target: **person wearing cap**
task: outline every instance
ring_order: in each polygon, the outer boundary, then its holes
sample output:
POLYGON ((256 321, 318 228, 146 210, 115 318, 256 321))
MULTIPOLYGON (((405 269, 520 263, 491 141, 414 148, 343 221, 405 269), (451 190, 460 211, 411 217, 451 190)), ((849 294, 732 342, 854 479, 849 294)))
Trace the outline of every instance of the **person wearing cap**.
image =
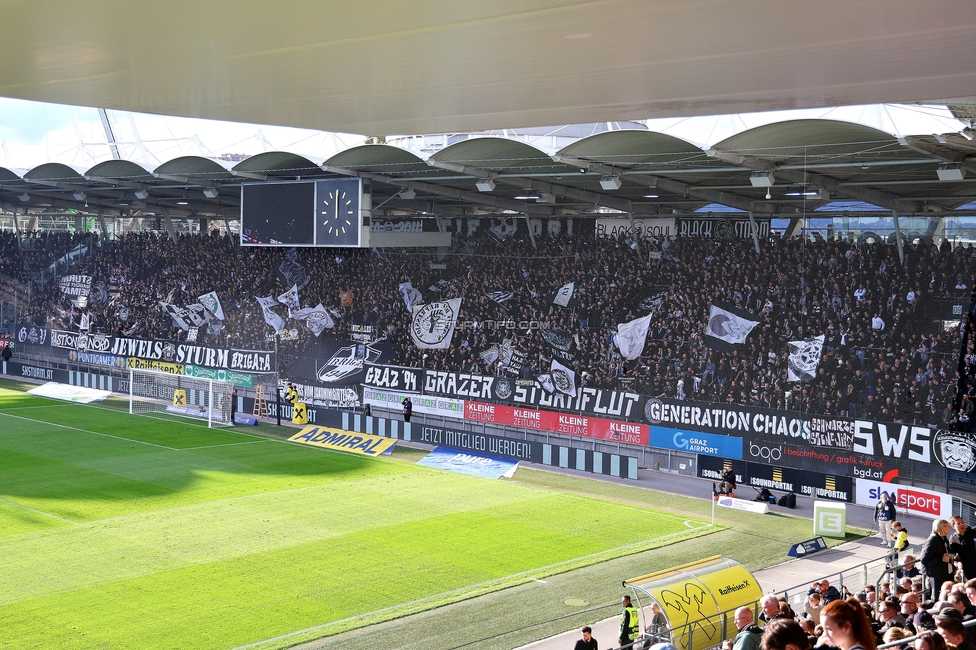
POLYGON ((976 530, 969 528, 961 516, 955 515, 950 518, 949 522, 954 531, 949 537, 950 551, 956 555, 956 559, 961 562, 965 579, 976 578, 976 530))
POLYGON ((582 628, 582 638, 577 641, 574 650, 598 650, 598 643, 596 639, 592 637, 592 630, 590 626, 586 626, 582 628))
POLYGON ((621 602, 623 609, 620 625, 618 643, 619 646, 626 646, 631 644, 639 638, 640 634, 640 628, 637 609, 633 606, 629 595, 624 595, 621 602))

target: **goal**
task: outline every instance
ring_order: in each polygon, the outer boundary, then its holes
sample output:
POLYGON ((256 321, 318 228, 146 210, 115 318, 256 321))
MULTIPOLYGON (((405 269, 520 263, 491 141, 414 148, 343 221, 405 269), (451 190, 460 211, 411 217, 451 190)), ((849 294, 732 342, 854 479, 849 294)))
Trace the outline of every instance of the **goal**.
POLYGON ((233 384, 204 378, 182 376, 159 371, 139 369, 129 369, 129 412, 134 414, 162 412, 204 420, 208 422, 208 427, 229 426, 233 424, 232 417, 233 384))

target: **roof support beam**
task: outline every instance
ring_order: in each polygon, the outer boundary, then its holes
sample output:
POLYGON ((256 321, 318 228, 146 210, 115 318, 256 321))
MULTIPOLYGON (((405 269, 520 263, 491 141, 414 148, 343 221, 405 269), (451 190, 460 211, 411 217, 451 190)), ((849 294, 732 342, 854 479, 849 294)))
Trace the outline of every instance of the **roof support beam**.
POLYGON ((629 200, 558 184, 535 180, 534 178, 503 175, 488 169, 446 163, 428 159, 427 164, 436 167, 471 176, 475 179, 482 178, 491 178, 496 181, 504 184, 520 188, 531 188, 565 197, 572 200, 626 212, 633 212, 633 206, 629 200))
POLYGON ((745 211, 752 211, 770 214, 777 212, 776 207, 767 202, 759 203, 740 195, 728 192, 702 189, 690 184, 664 177, 641 173, 625 168, 619 168, 582 159, 559 156, 554 156, 554 160, 598 172, 602 174, 612 174, 625 173, 628 179, 644 183, 652 187, 671 193, 698 197, 713 203, 717 203, 745 211))
POLYGON ((334 167, 322 167, 326 171, 351 176, 358 176, 396 187, 407 187, 433 194, 471 203, 495 207, 520 213, 533 213, 540 216, 552 216, 554 209, 524 201, 494 196, 485 193, 465 191, 454 188, 441 186, 421 181, 405 180, 368 172, 364 172, 334 167))
POLYGON ((964 167, 972 173, 976 174, 976 158, 967 155, 961 152, 943 146, 939 143, 934 143, 928 142, 916 136, 907 136, 898 139, 905 146, 920 152, 929 154, 947 162, 954 163, 962 163, 964 167))
POLYGON ((712 149, 711 156, 740 166, 746 169, 758 171, 772 171, 781 178, 805 185, 816 185, 841 196, 865 202, 892 210, 902 210, 913 212, 920 210, 922 206, 920 202, 904 199, 890 193, 861 186, 852 187, 833 177, 801 170, 785 169, 771 161, 734 152, 712 149))

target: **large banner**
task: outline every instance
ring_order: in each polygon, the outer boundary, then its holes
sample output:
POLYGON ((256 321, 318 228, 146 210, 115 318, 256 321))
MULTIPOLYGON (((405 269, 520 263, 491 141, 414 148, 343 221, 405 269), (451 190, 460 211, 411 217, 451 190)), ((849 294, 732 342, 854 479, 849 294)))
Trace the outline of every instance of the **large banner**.
MULTIPOLYGON (((854 489, 853 481, 849 476, 833 475, 770 464, 746 462, 737 462, 732 465, 735 471, 739 485, 736 496, 750 498, 744 491, 747 486, 760 490, 764 488, 775 491, 790 492, 806 496, 850 502, 854 501, 854 489)), ((722 458, 707 456, 698 456, 697 476, 720 481, 726 463, 722 458)))
POLYGON ((21 327, 18 332, 17 337, 17 341, 23 344, 40 345, 45 345, 48 339, 49 333, 48 329, 35 326, 28 327, 21 327))
POLYGON ((136 358, 145 361, 160 361, 178 364, 189 364, 210 368, 220 368, 239 371, 260 373, 273 372, 274 351, 228 349, 200 345, 178 344, 167 341, 137 339, 121 337, 113 337, 102 334, 89 335, 82 333, 54 330, 51 333, 51 347, 87 352, 104 353, 121 357, 136 358))
POLYGON ((596 220, 596 237, 606 237, 615 239, 621 237, 634 238, 635 230, 638 238, 659 241, 673 237, 677 234, 675 217, 667 218, 636 219, 616 218, 602 218, 596 220))
MULTIPOLYGON (((707 239, 717 239, 721 240, 736 239, 753 239, 753 233, 752 226, 748 218, 697 219, 693 218, 680 218, 677 225, 678 231, 682 238, 693 237, 701 237, 707 239)), ((754 219, 757 229, 757 235, 759 239, 764 240, 770 236, 770 219, 765 219, 754 219)))
MULTIPOLYGON (((902 509, 909 513, 933 519, 948 519, 953 515, 952 504, 952 497, 947 494, 914 487, 863 479, 857 480, 856 504, 874 507, 878 502, 882 493, 887 493, 898 510, 902 509)), ((920 531, 920 537, 925 536, 925 531, 920 531)))

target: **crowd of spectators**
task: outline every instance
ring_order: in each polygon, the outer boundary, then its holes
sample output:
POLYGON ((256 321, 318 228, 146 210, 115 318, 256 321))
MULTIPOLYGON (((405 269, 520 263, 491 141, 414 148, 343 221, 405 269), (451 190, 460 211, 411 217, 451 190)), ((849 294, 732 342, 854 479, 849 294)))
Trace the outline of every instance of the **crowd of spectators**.
MULTIPOLYGON (((960 327, 943 327, 945 297, 967 304, 976 267, 976 247, 923 244, 905 246, 903 264, 894 245, 770 238, 755 252, 750 241, 677 238, 658 246, 659 256, 624 239, 596 241, 591 233, 530 238, 524 232, 502 240, 483 230, 469 236, 457 235, 449 252, 426 249, 299 249, 294 261, 307 282, 299 290, 302 306, 322 305, 333 309, 337 326, 321 336, 345 333, 352 324, 370 325, 387 339, 391 364, 499 375, 508 371, 484 351, 506 343, 525 353, 527 360, 517 374, 528 379, 546 371, 553 352, 542 332, 546 328, 575 340, 576 355, 563 363, 576 371, 578 383, 674 398, 758 406, 898 422, 915 422, 966 429, 976 413, 976 400, 956 400, 960 327), (411 319, 399 287, 404 281, 421 291, 425 302, 462 297, 461 311, 449 349, 420 351, 409 336, 411 319), (759 322, 744 343, 728 354, 712 350, 704 333, 713 299, 757 315, 759 322), (634 361, 623 360, 612 339, 617 325, 647 314, 638 306, 642 298, 658 296, 642 357, 634 361), (788 342, 824 334, 826 343, 814 380, 788 382, 788 342), (551 302, 557 288, 575 282, 575 300, 566 308, 551 302), (352 292, 352 305, 340 305, 340 292, 352 292)), ((159 306, 160 300, 183 306, 217 290, 227 314, 222 330, 206 342, 232 348, 267 349, 270 330, 254 297, 284 293, 277 269, 288 252, 282 248, 241 247, 235 238, 215 233, 196 236, 182 235, 175 241, 157 233, 131 233, 102 243, 69 272, 90 275, 109 286, 109 305, 90 309, 94 331, 176 341, 186 335, 159 306)), ((34 292, 24 319, 38 325, 77 328, 80 312, 64 300, 55 281, 34 292)), ((30 249, 13 247, 10 233, 1 233, 3 264, 30 268, 61 256, 75 241, 68 235, 37 237, 30 249)), ((314 337, 298 320, 287 323, 301 332, 300 341, 283 344, 295 355, 314 337)), ((966 378, 976 378, 974 339, 970 336, 962 372, 966 378)))

